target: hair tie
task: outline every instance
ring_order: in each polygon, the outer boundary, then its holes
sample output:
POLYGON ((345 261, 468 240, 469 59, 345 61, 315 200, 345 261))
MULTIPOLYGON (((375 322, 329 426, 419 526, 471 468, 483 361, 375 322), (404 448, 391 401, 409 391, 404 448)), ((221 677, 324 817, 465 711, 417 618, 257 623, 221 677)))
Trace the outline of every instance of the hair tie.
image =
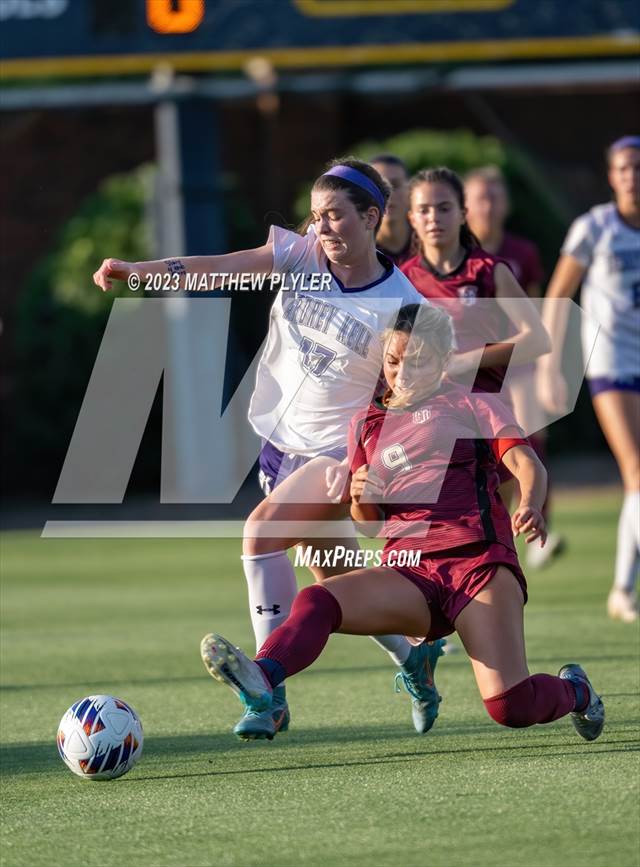
POLYGON ((374 199, 380 210, 381 215, 385 212, 385 200, 383 194, 374 182, 368 178, 365 174, 354 168, 344 165, 338 165, 325 172, 323 176, 332 176, 341 178, 350 182, 368 192, 374 199))
POLYGON ((609 146, 609 153, 613 153, 626 148, 636 148, 640 149, 640 136, 634 135, 630 135, 618 139, 609 146))

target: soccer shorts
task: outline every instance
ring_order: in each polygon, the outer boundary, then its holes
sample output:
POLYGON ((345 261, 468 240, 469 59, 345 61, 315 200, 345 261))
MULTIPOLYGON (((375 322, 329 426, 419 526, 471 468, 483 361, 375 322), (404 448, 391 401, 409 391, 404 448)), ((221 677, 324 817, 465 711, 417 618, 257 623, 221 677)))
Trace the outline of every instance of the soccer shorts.
MULTIPOLYGON (((266 497, 283 481, 299 468, 313 459, 313 457, 283 452, 267 440, 262 440, 262 447, 259 457, 259 484, 266 497)), ((346 456, 347 449, 346 445, 322 454, 342 462, 346 456)))
POLYGON ((627 376, 625 377, 594 377, 587 380, 591 396, 594 397, 602 392, 614 390, 619 391, 625 391, 640 392, 640 376, 627 376))
POLYGON ((500 543, 480 541, 444 551, 424 553, 417 567, 393 567, 421 590, 429 606, 431 617, 431 628, 425 640, 431 641, 454 633, 456 619, 464 608, 494 576, 499 566, 504 565, 513 573, 521 588, 525 604, 527 600, 527 584, 515 551, 500 543))

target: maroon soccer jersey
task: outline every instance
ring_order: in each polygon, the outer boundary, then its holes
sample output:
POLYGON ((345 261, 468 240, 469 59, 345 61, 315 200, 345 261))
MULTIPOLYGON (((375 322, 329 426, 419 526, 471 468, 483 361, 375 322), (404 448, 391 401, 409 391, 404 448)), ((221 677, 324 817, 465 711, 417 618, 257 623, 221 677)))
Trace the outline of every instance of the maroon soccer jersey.
POLYGON ((496 462, 510 445, 527 442, 510 412, 495 395, 475 394, 445 379, 436 393, 408 409, 386 409, 378 400, 356 415, 352 421, 349 434, 349 451, 352 472, 365 463, 383 482, 382 506, 385 516, 386 549, 403 548, 425 551, 441 551, 478 541, 499 542, 512 549, 514 545, 509 516, 497 493, 499 482, 496 462), (425 523, 430 525, 425 535, 425 523))
MULTIPOLYGON (((458 352, 463 353, 491 343, 502 342, 512 330, 505 315, 496 304, 476 304, 478 299, 495 299, 494 267, 503 260, 479 248, 468 251, 460 265, 453 271, 445 275, 438 273, 420 253, 409 260, 400 268, 420 293, 432 303, 443 307, 452 316, 458 352)), ((474 387, 478 390, 495 393, 500 391, 506 370, 504 366, 479 368, 474 387)), ((502 399, 510 400, 505 393, 502 399)))
POLYGON ((525 293, 533 285, 541 285, 544 273, 538 249, 535 244, 523 238, 505 232, 500 248, 496 252, 496 256, 507 262, 525 293))

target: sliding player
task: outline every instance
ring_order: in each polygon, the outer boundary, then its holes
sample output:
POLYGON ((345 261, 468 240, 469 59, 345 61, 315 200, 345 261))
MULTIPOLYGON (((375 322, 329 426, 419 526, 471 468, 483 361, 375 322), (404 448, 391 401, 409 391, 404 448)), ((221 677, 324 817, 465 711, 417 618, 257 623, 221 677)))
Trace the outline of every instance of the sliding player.
MULTIPOLYGON (((275 273, 287 276, 318 274, 331 279, 323 292, 280 291, 272 307, 268 334, 249 411, 249 421, 264 443, 260 458, 260 477, 265 496, 246 522, 242 561, 248 587, 251 618, 258 648, 287 617, 298 588, 287 548, 313 543, 322 523, 338 521, 348 516, 348 508, 327 498, 324 476, 327 456, 339 459, 345 457, 348 425, 355 412, 370 403, 382 366, 382 334, 403 304, 422 300, 413 287, 388 259, 375 251, 375 235, 385 210, 388 189, 376 171, 366 163, 349 158, 334 161, 312 186, 310 226, 305 236, 273 226, 267 244, 260 248, 218 256, 192 257, 176 260, 136 263, 105 260, 93 280, 106 290, 114 279, 126 279, 130 274, 171 273, 275 273)), ((437 715, 439 697, 431 677, 441 644, 411 646, 403 635, 380 635, 376 639, 399 665, 417 700, 421 729, 427 731, 437 715)), ((283 687, 276 690, 274 704, 266 715, 247 710, 235 729, 240 736, 257 737, 264 730, 287 728, 289 712, 283 687)), ((344 570, 339 565, 311 567, 317 581, 344 570)), ((323 548, 329 552, 337 545, 329 530, 323 548)))
MULTIPOLYGON (((577 219, 570 228, 546 295, 543 317, 556 346, 563 341, 567 320, 554 302, 555 298, 573 298, 582 282, 581 305, 587 315, 582 321, 583 352, 588 353, 593 348, 589 359, 587 378, 595 413, 620 470, 625 492, 619 519, 614 581, 608 600, 609 617, 631 623, 638 619, 636 585, 640 568, 640 136, 627 136, 616 141, 607 149, 608 179, 614 194, 614 202, 597 206, 577 219)), ((540 397, 549 412, 566 412, 566 384, 559 366, 559 354, 541 360, 540 397)))
MULTIPOLYGON (((419 244, 419 252, 401 268, 422 295, 435 304, 441 304, 453 316, 457 349, 448 366, 447 373, 452 379, 484 391, 499 393, 502 400, 511 407, 511 393, 502 386, 511 351, 519 344, 520 360, 531 359, 548 350, 548 339, 534 305, 521 302, 527 298, 507 265, 483 249, 468 225, 463 183, 451 169, 442 167, 419 172, 409 181, 410 203, 409 219, 419 244)), ((500 462, 501 497, 509 504, 513 498, 515 484, 507 466, 500 462)), ((447 641, 446 650, 451 651, 456 646, 447 641)))
MULTIPOLYGON (((598 737, 604 725, 604 707, 580 665, 563 665, 557 677, 547 674, 529 675, 524 644, 523 609, 527 597, 526 584, 514 547, 513 534, 523 534, 528 544, 546 535, 541 509, 546 489, 546 473, 509 412, 495 395, 474 394, 442 377, 452 350, 451 317, 437 308, 405 307, 386 343, 384 371, 388 387, 385 395, 355 417, 350 429, 352 520, 364 527, 385 525, 384 566, 345 573, 299 592, 288 619, 265 641, 254 662, 218 634, 206 635, 201 644, 202 659, 211 675, 232 688, 247 707, 262 713, 271 708, 273 691, 286 678, 309 666, 319 656, 331 633, 365 634, 380 631, 422 634, 433 640, 457 631, 471 660, 479 691, 489 715, 501 725, 518 728, 549 722, 570 713, 577 732, 588 741, 598 737), (521 500, 511 520, 498 495, 496 462, 503 461, 520 483, 521 500), (403 555, 418 552, 417 562, 400 566, 403 555)), ((274 737, 275 725, 263 737, 274 737)))
MULTIPOLYGON (((543 269, 537 247, 530 241, 505 231, 505 222, 508 216, 510 204, 507 186, 502 172, 495 166, 486 166, 470 171, 465 178, 465 194, 468 225, 484 250, 507 262, 523 290, 529 297, 540 298, 543 269)), ((534 380, 534 364, 519 367, 510 380, 510 393, 515 417, 527 431, 536 431, 528 436, 531 445, 546 467, 546 416, 536 399, 532 384, 534 380)), ((560 535, 549 531, 546 544, 543 548, 538 541, 527 548, 527 565, 531 568, 542 568, 564 549, 565 541, 560 535)), ((543 508, 545 523, 549 526, 549 496, 543 508)))

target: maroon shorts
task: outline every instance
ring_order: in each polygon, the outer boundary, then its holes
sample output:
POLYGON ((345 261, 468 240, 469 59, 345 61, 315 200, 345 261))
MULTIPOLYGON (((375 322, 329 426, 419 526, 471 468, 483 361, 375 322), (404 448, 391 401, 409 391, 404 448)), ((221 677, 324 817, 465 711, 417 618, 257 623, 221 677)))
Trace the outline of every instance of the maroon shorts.
POLYGON ((429 552, 423 555, 417 567, 392 567, 413 583, 422 591, 429 606, 431 617, 431 627, 426 639, 431 641, 455 632, 455 620, 464 608, 493 577, 499 566, 504 565, 512 572, 520 585, 526 604, 527 598, 527 584, 515 551, 500 543, 476 542, 440 552, 429 552))

